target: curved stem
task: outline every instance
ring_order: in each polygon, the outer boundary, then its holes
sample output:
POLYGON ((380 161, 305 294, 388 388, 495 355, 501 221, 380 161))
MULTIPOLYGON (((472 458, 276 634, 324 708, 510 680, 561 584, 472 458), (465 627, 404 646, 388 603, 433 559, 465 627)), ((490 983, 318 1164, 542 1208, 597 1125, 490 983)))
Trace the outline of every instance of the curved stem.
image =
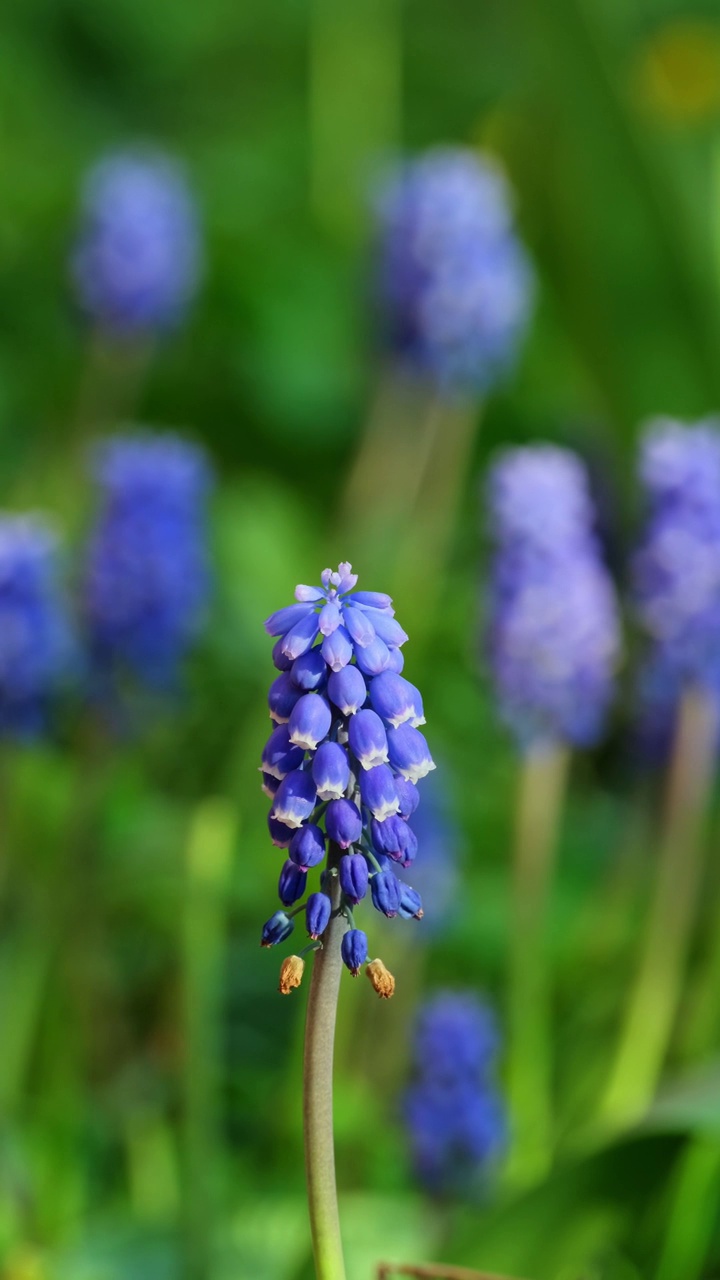
MULTIPOLYGON (((304 1082, 303 1105, 306 1170, 309 1212, 317 1280, 344 1280, 345 1276, 336 1189, 333 1126, 333 1053, 337 1003, 342 966, 340 946, 348 922, 339 912, 341 893, 337 875, 331 877, 328 891, 332 900, 333 914, 323 937, 323 949, 315 954, 307 1011, 304 1056, 304 1082)), ((328 862, 331 869, 337 865, 340 851, 331 843, 328 862)))
POLYGON ((684 693, 681 703, 670 771, 665 820, 654 889, 643 952, 603 1110, 604 1119, 616 1123, 628 1123, 638 1118, 652 1097, 660 1075, 673 1028, 682 989, 687 954, 694 921, 702 873, 702 829, 713 776, 718 711, 711 696, 692 687, 684 693))

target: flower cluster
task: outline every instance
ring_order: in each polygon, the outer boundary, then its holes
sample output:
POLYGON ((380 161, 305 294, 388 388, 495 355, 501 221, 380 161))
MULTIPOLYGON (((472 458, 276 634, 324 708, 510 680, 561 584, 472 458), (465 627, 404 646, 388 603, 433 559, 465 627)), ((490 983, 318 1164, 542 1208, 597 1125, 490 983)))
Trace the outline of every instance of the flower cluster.
POLYGON ((207 554, 206 503, 210 477, 204 455, 194 446, 171 435, 115 437, 99 446, 94 453, 94 472, 101 494, 100 512, 88 548, 83 595, 85 630, 93 669, 100 678, 128 675, 145 687, 164 688, 173 686, 181 663, 201 620, 209 589, 207 554))
POLYGON ((55 537, 41 521, 32 517, 4 516, 0 520, 0 734, 20 737, 31 737, 43 728, 49 702, 67 668, 70 656, 70 632, 57 578, 55 537))
POLYGON ((154 332, 176 323, 196 292, 202 268, 202 251, 195 204, 180 166, 166 155, 153 151, 127 151, 106 156, 88 175, 83 194, 80 228, 70 267, 80 305, 92 321, 108 332, 123 335, 154 332))
POLYGON ((594 528, 594 514, 584 467, 572 453, 552 445, 539 445, 510 450, 501 455, 490 475, 489 500, 497 551, 490 585, 490 659, 503 715, 524 747, 561 741, 579 745, 589 745, 597 738, 613 691, 614 675, 620 651, 620 627, 615 589, 602 559, 594 528))
POLYGON ((675 701, 683 684, 696 683, 720 695, 720 422, 709 420, 690 427, 664 418, 648 425, 641 453, 640 471, 649 509, 644 538, 633 563, 636 607, 651 644, 644 694, 656 708, 675 701))
MULTIPOLYGON (((321 939, 332 915, 331 882, 336 876, 341 893, 340 908, 350 926, 341 940, 342 960, 355 976, 369 955, 366 935, 354 926, 353 909, 368 893, 376 909, 388 917, 420 918, 422 909, 419 893, 396 875, 396 867, 410 867, 416 855, 417 841, 407 821, 418 804, 417 782, 435 767, 420 727, 425 721, 420 692, 400 674, 403 666, 402 647, 408 637, 395 619, 391 599, 382 593, 354 591, 357 577, 345 562, 336 571, 324 570, 321 587, 297 586, 296 603, 278 611, 265 622, 266 629, 276 640, 272 657, 279 674, 271 686, 268 701, 274 727, 262 755, 263 789, 272 799, 268 826, 273 843, 288 852, 278 883, 282 908, 264 925, 261 943, 267 947, 286 940, 294 926, 294 916, 303 909, 310 940, 321 939), (322 866, 319 890, 309 894, 302 907, 294 905, 306 896, 309 870, 322 866)), ((390 977, 378 960, 368 965, 368 975, 380 995, 392 995, 390 977)))
POLYGON ((513 362, 530 315, 533 294, 532 275, 527 256, 514 231, 507 184, 495 165, 472 151, 459 148, 438 148, 403 166, 390 178, 379 200, 379 291, 390 343, 396 355, 413 369, 432 378, 443 390, 464 392, 487 389, 513 362))
POLYGON ((504 1109, 490 1074, 497 1047, 497 1033, 491 1013, 471 994, 439 993, 426 1004, 418 1018, 413 1045, 414 1081, 405 1094, 403 1109, 416 1176, 425 1188, 434 1194, 465 1191, 491 1158, 497 1155, 503 1146, 506 1128, 504 1109))

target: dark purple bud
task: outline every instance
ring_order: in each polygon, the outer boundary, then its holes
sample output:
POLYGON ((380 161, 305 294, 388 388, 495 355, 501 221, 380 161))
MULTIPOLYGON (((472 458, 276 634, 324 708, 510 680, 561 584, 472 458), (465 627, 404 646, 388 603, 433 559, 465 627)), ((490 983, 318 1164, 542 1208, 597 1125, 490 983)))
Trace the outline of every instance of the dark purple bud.
POLYGON ((355 645, 364 648, 372 643, 376 635, 375 629, 366 613, 361 609, 355 608, 350 604, 346 604, 343 610, 343 620, 346 628, 355 645))
MULTIPOLYGON (((285 655, 293 660, 305 653, 311 648, 318 633, 318 616, 315 612, 311 612, 288 632, 284 639, 282 650, 285 655)), ((312 609, 312 606, 297 606, 300 607, 312 609)))
POLYGON ((306 923, 307 931, 311 939, 317 939, 325 930, 330 920, 331 912, 331 899, 325 894, 317 891, 309 896, 306 906, 306 923))
POLYGON ((372 707, 385 722, 395 728, 408 721, 414 727, 425 722, 422 699, 417 688, 400 675, 390 671, 384 671, 369 682, 369 695, 372 707))
POLYGON ((332 633, 326 636, 322 643, 321 650, 324 659, 333 672, 338 672, 349 663, 353 655, 353 646, 347 631, 341 624, 332 633))
POLYGON ((335 706, 345 715, 351 715, 357 712, 365 703, 367 696, 367 687, 362 674, 356 665, 347 665, 337 672, 333 671, 329 678, 327 690, 328 695, 335 706))
POLYGON ((396 776, 395 781, 396 789, 400 803, 400 808, 399 813, 402 818, 407 820, 417 808, 420 799, 418 790, 415 784, 400 776, 396 776))
POLYGON ((320 827, 314 824, 309 823, 304 825, 293 834, 289 847, 289 857, 295 865, 304 870, 311 868, 321 863, 325 855, 325 836, 320 827))
POLYGON ((359 782, 360 791, 363 802, 371 812, 374 817, 381 821, 389 816, 398 812, 399 802, 392 771, 388 765, 382 764, 371 769, 361 771, 359 782))
POLYGON ((284 637, 282 636, 276 641, 272 651, 272 660, 276 668, 281 671, 288 671, 292 665, 292 660, 287 657, 282 651, 282 646, 284 642, 284 637))
POLYGON ((392 871, 382 871, 373 875, 370 880, 371 893, 373 904, 376 909, 388 917, 393 917, 397 915, 400 907, 401 895, 400 885, 392 871))
POLYGON ((299 828, 310 816, 316 804, 316 791, 310 773, 299 770, 293 770, 282 781, 276 794, 271 816, 291 828, 299 828))
POLYGON ((280 848, 287 848, 291 842, 292 836, 292 831, 285 823, 278 820, 273 816, 272 808, 267 818, 268 827, 273 845, 280 848))
POLYGON ((346 751, 337 743, 328 741, 322 743, 318 748, 312 762, 312 777, 317 789, 318 797, 322 800, 342 799, 348 787, 350 776, 350 768, 346 751))
POLYGON ((359 854, 346 854, 341 857, 339 864, 339 877, 342 890, 346 898, 351 905, 356 905, 366 894, 368 886, 368 868, 365 858, 359 854))
POLYGON ((400 902, 398 913, 402 918, 410 919, 411 918, 421 919, 423 916, 422 902, 420 894, 411 886, 404 884, 400 884, 400 902))
POLYGON ((401 817, 394 815, 381 822, 375 819, 371 820, 371 835, 373 846, 377 851, 388 854, 393 860, 409 866, 416 856, 418 844, 416 836, 407 823, 401 817))
POLYGON ((270 947, 282 942, 293 932, 294 922, 284 911, 279 910, 264 924, 261 937, 261 947, 270 947))
POLYGON ((329 705, 322 696, 314 693, 309 693, 301 696, 293 708, 288 723, 290 742, 306 750, 314 750, 330 731, 332 715, 329 705))
POLYGON ((368 945, 365 933, 356 929, 350 929, 343 936, 341 943, 341 955, 344 963, 350 971, 353 977, 357 976, 368 955, 368 945))
POLYGON ((262 771, 262 790, 265 795, 273 800, 279 786, 279 779, 268 773, 262 771))
POLYGON ((300 603, 282 608, 271 615, 264 623, 265 629, 270 636, 284 636, 307 617, 312 611, 312 604, 300 603))
POLYGON ((281 871, 278 886, 278 895, 284 907, 290 906, 301 898, 305 892, 307 885, 307 874, 291 861, 286 861, 281 871))
POLYGON ((356 805, 348 799, 330 800, 326 814, 326 830, 329 837, 334 842, 342 849, 346 849, 359 840, 362 832, 362 821, 360 813, 356 805))
POLYGON ((302 762, 304 754, 302 749, 294 746, 290 741, 288 726, 282 723, 276 727, 271 734, 263 750, 261 771, 272 775, 280 780, 293 770, 298 768, 302 762))
POLYGON ((292 665, 291 675, 293 683, 300 689, 304 691, 310 691, 322 688, 326 681, 328 672, 326 664, 323 658, 319 647, 314 647, 294 661, 292 665))
POLYGON ((407 780, 415 783, 436 767, 433 761, 425 738, 417 729, 403 723, 400 727, 388 730, 388 746, 391 765, 407 780))
POLYGON ((268 695, 268 703, 271 717, 280 725, 288 722, 292 711, 301 696, 301 692, 293 682, 289 672, 283 672, 272 682, 268 695))
POLYGON ((371 769, 378 765, 386 763, 388 759, 387 739, 385 729, 379 716, 373 710, 359 710, 348 722, 348 739, 350 748, 363 769, 371 769))
POLYGON ((379 637, 375 637, 365 648, 358 647, 356 651, 356 660, 360 669, 365 675, 374 676, 385 670, 389 660, 389 651, 387 646, 379 637))

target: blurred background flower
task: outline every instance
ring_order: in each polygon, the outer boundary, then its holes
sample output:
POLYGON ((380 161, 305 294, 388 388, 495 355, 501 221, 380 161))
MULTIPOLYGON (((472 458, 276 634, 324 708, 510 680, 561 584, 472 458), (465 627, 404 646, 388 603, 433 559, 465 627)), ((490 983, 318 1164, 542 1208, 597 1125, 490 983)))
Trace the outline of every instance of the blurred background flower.
POLYGON ((79 304, 92 323, 116 337, 159 332, 180 321, 196 293, 202 272, 203 254, 196 206, 181 165, 165 154, 148 148, 116 152, 103 158, 91 170, 84 181, 79 228, 71 262, 71 272, 79 304))

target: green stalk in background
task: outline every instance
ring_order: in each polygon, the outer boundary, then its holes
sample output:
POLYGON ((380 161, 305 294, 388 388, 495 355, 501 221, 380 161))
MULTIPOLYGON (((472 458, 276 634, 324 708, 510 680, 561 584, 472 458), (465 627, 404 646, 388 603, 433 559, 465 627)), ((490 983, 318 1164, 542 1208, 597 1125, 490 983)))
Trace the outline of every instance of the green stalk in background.
POLYGON ((184 1111, 183 1156, 183 1188, 187 1275, 194 1280, 207 1276, 216 1208, 214 1179, 216 1175, 220 1123, 218 1089, 218 1071, 222 986, 229 880, 237 831, 237 810, 227 801, 219 798, 202 802, 196 809, 192 819, 186 853, 183 929, 183 1038, 184 1048, 183 1079, 184 1111))
POLYGON ((653 893, 642 954, 608 1088, 602 1106, 602 1120, 617 1127, 637 1120, 651 1101, 663 1067, 680 1000, 702 873, 702 832, 713 776, 718 713, 713 700, 699 688, 688 688, 681 701, 670 772, 666 806, 653 893))
POLYGON ((338 4, 333 0, 311 0, 309 46, 310 71, 310 199, 319 224, 341 236, 355 238, 366 222, 368 182, 374 166, 398 149, 401 111, 402 29, 399 0, 366 0, 361 4, 338 4))
POLYGON ((715 1228, 716 1210, 720 1193, 720 1142, 715 1138, 707 1137, 690 1142, 681 1158, 673 1201, 668 1217, 666 1235, 655 1280, 699 1280, 704 1273, 715 1228))
POLYGON ((522 1185, 541 1179, 552 1163, 552 1028, 547 933, 547 917, 559 823, 566 789, 569 755, 565 747, 545 744, 527 752, 520 773, 513 875, 513 906, 509 983, 509 1059, 508 1094, 513 1131, 507 1174, 509 1181, 522 1185))
MULTIPOLYGON (((303 1080, 303 1114, 308 1202, 317 1280, 344 1280, 345 1273, 336 1188, 333 1125, 333 1064, 336 1015, 342 964, 340 945, 348 924, 346 917, 340 911, 341 892, 337 874, 329 877, 332 917, 323 937, 323 948, 315 952, 306 1019, 303 1080)), ((328 860, 329 870, 336 868, 340 851, 331 844, 328 860)))
POLYGON ((404 608, 411 627, 419 629, 431 617, 439 596, 467 481, 481 412, 477 402, 467 398, 446 398, 388 375, 381 388, 343 498, 341 523, 337 538, 338 546, 361 545, 371 573, 382 572, 391 595, 401 589, 405 598, 404 608), (419 603, 417 616, 407 612, 415 599, 419 603))

